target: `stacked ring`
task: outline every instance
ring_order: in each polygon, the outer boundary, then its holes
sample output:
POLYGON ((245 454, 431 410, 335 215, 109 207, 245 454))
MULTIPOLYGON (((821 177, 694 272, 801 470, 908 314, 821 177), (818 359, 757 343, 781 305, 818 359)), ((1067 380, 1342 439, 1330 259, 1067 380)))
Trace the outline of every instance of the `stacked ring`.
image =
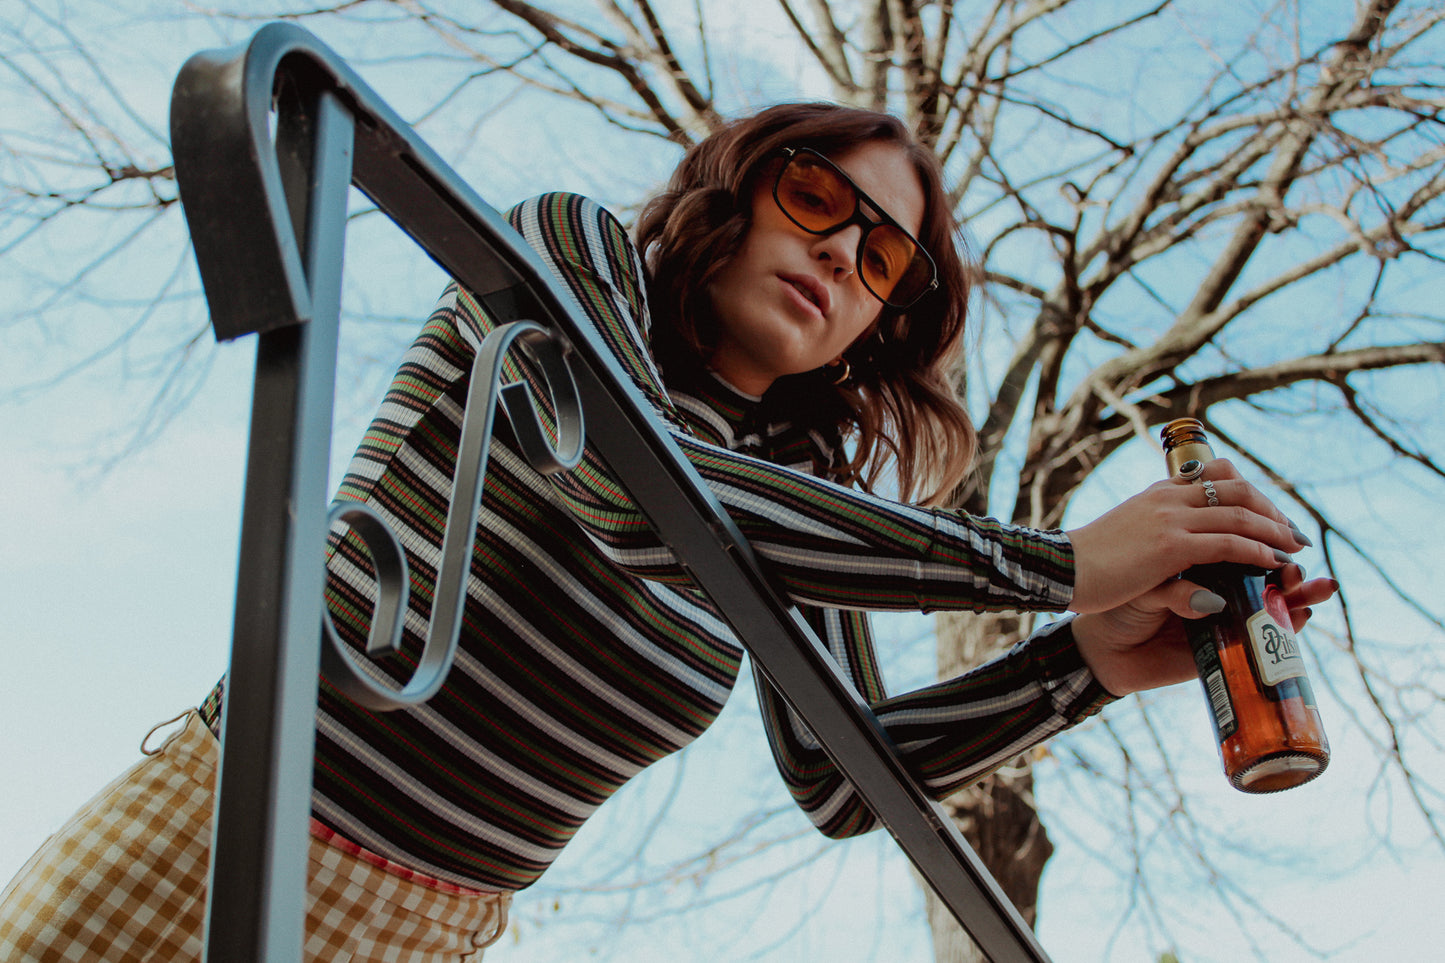
POLYGON ((1201 484, 1205 492, 1207 500, 1208 507, 1218 507, 1220 503, 1213 481, 1205 480, 1201 484))

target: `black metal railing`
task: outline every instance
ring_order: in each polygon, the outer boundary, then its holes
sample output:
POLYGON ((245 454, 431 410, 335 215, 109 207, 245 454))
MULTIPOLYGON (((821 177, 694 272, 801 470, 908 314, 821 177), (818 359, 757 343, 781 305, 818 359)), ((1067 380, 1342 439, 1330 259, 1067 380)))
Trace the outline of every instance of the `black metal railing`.
MULTIPOLYGON (((584 438, 614 471, 649 521, 744 641, 756 666, 800 716, 976 944, 997 963, 1047 960, 1033 934, 939 806, 910 777, 882 728, 797 612, 775 590, 749 547, 608 351, 570 312, 544 266, 518 234, 438 157, 336 54, 298 26, 264 26, 244 47, 198 53, 184 65, 173 91, 171 132, 181 195, 217 339, 258 336, 233 647, 228 680, 206 937, 208 961, 299 961, 303 942, 305 866, 318 666, 352 697, 382 708, 421 702, 442 684, 454 653, 462 591, 496 403, 500 400, 525 452, 540 471, 566 471, 576 460, 584 438), (354 184, 477 298, 501 326, 483 346, 473 371, 431 632, 417 673, 400 691, 386 688, 359 672, 326 623, 323 596, 328 468, 348 190, 354 184), (499 361, 514 342, 525 342, 547 378, 559 422, 555 444, 539 429, 526 392, 500 383, 499 361)), ((404 557, 382 520, 349 504, 337 509, 366 543, 376 563, 380 592, 369 652, 394 646, 407 592, 404 557)))

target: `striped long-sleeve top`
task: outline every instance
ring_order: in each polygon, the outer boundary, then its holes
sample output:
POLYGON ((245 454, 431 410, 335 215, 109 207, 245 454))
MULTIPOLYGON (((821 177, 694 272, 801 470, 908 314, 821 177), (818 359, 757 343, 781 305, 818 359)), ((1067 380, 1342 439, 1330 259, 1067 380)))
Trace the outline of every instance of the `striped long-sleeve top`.
MULTIPOLYGON (((592 812, 638 771, 694 739, 718 715, 739 673, 743 649, 712 603, 696 589, 599 458, 588 452, 576 470, 544 477, 527 465, 501 418, 490 451, 457 658, 443 690, 419 708, 381 713, 357 705, 322 681, 318 705, 312 816, 325 826, 405 868, 472 888, 516 890, 535 882, 592 812)), ((817 478, 835 459, 829 439, 796 428, 769 404, 710 381, 668 391, 651 359, 642 266, 620 225, 600 207, 574 195, 546 195, 513 210, 512 219, 644 393, 683 451, 878 715, 914 774, 939 798, 1098 709, 1109 698, 1085 668, 1065 622, 1049 625, 1002 657, 962 676, 918 691, 888 697, 876 664, 866 611, 943 609, 1061 611, 1072 596, 1072 553, 1067 537, 952 512, 907 506, 817 478)), ((449 288, 405 357, 337 495, 368 503, 390 523, 409 555, 411 591, 401 652, 376 664, 399 683, 409 677, 424 643, 472 358, 493 324, 465 290, 449 288)), ((764 686, 762 704, 778 769, 798 802, 824 833, 842 837, 871 829, 875 819, 811 737, 764 686)), ((340 525, 328 543, 327 605, 342 638, 364 651, 373 585, 364 547, 340 525)), ((202 709, 214 729, 218 724, 219 685, 202 709)), ((536 377, 518 357, 511 377, 536 377)))

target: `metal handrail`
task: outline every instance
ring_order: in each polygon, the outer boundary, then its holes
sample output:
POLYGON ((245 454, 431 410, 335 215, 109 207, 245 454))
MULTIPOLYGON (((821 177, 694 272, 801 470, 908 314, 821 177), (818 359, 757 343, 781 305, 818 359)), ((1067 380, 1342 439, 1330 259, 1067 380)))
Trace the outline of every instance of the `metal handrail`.
MULTIPOLYGON (((217 338, 259 337, 233 647, 228 679, 206 929, 208 961, 299 961, 304 927, 304 879, 318 665, 355 697, 382 705, 418 702, 442 683, 456 641, 451 626, 431 633, 418 675, 400 693, 380 687, 356 671, 322 626, 326 490, 348 187, 355 185, 480 301, 506 334, 480 352, 463 432, 484 450, 498 396, 520 440, 528 402, 511 398, 483 356, 524 338, 541 354, 566 437, 580 434, 610 466, 653 527, 743 640, 756 666, 794 709, 980 949, 998 963, 1048 959, 1031 931, 944 812, 912 779, 880 724, 800 616, 777 591, 740 533, 596 334, 575 319, 544 265, 521 237, 324 44, 294 24, 271 24, 239 48, 198 53, 184 65, 172 94, 171 133, 180 192, 217 338)), ((444 552, 443 567, 464 565, 481 486, 484 460, 464 443, 456 478, 472 488, 451 506, 459 535, 444 552)), ((382 583, 406 585, 390 562, 382 520, 358 515, 352 521, 374 551, 382 583)), ((566 470, 570 459, 539 438, 530 456, 552 470, 566 470)), ((370 651, 385 651, 395 636, 375 625, 370 651)), ((401 604, 384 586, 378 611, 401 604)))

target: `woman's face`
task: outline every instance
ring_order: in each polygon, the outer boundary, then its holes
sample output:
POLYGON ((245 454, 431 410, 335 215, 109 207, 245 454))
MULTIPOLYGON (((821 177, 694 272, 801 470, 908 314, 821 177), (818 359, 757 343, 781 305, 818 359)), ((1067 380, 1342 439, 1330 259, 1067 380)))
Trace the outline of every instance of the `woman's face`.
MULTIPOLYGON (((836 361, 849 346, 870 332, 883 307, 855 273, 862 227, 855 223, 830 235, 813 235, 799 228, 779 209, 772 195, 773 177, 763 176, 753 192, 751 224, 740 250, 707 288, 720 331, 717 349, 709 360, 710 367, 735 388, 754 395, 761 395, 781 376, 806 372, 836 361)), ((830 159, 866 193, 884 207, 887 213, 916 236, 921 228, 925 204, 922 184, 900 145, 872 140, 830 159)))

